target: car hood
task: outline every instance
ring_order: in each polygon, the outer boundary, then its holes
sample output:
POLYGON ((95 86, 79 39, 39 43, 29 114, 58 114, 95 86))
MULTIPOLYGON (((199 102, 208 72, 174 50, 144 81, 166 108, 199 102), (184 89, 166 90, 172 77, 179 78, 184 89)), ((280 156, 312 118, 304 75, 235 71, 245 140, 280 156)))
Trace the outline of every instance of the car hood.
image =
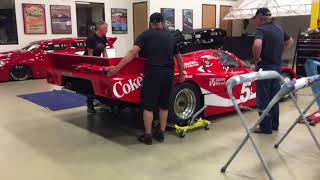
POLYGON ((0 60, 9 60, 13 58, 26 57, 30 55, 31 53, 31 52, 19 50, 15 51, 11 51, 3 52, 0 53, 0 60))

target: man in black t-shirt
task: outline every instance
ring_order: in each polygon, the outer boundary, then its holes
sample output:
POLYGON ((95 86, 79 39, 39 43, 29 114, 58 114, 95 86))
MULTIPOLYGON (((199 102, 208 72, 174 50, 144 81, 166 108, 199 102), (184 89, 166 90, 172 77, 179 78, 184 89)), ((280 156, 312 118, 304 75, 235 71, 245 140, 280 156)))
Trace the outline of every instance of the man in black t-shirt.
POLYGON ((151 130, 152 132, 153 111, 159 107, 160 128, 161 129, 154 134, 155 139, 161 142, 164 142, 164 134, 167 122, 170 94, 173 87, 174 69, 174 57, 175 57, 179 66, 179 81, 183 83, 184 79, 183 71, 184 67, 180 53, 176 44, 175 39, 170 32, 164 30, 164 21, 163 16, 159 13, 155 13, 150 16, 150 28, 141 34, 136 40, 134 46, 118 65, 111 68, 108 72, 108 76, 111 76, 115 74, 138 55, 145 59, 146 69, 143 85, 141 92, 141 105, 143 109, 143 114, 145 129, 145 134, 139 137, 139 141, 149 145, 152 145, 152 137, 151 130))
MULTIPOLYGON (((95 33, 88 36, 86 42, 86 49, 84 55, 92 56, 96 56, 100 57, 102 55, 107 58, 108 57, 107 54, 106 50, 107 42, 106 34, 108 29, 108 26, 106 22, 100 21, 102 22, 97 23, 96 26, 96 31, 95 33)), ((87 112, 90 113, 95 113, 96 111, 95 112, 93 101, 94 103, 94 98, 89 96, 87 98, 87 112)))
MULTIPOLYGON (((272 70, 280 72, 282 60, 282 56, 283 52, 289 49, 292 45, 293 41, 291 37, 278 25, 272 22, 272 19, 270 9, 265 8, 258 9, 254 18, 257 26, 253 48, 254 61, 257 66, 257 70, 261 68, 263 70, 272 70)), ((268 105, 273 98, 280 89, 280 84, 279 80, 275 79, 269 79, 263 80, 256 81, 257 106, 259 110, 264 110, 268 105)), ((255 129, 254 133, 272 134, 272 130, 277 131, 279 126, 279 103, 276 103, 270 111, 268 115, 263 120, 260 124, 259 128, 255 129)))

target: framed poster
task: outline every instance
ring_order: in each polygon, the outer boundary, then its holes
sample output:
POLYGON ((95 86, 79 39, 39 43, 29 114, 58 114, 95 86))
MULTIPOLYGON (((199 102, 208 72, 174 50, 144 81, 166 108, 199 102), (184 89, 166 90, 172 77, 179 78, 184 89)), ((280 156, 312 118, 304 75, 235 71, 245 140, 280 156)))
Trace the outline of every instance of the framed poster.
POLYGON ((45 9, 45 5, 43 4, 24 4, 23 2, 22 7, 23 15, 24 29, 24 33, 27 34, 46 34, 46 22, 45 9))
POLYGON ((70 6, 62 5, 50 5, 51 24, 52 34, 71 34, 72 32, 71 13, 71 8, 70 6))
POLYGON ((165 23, 166 28, 170 30, 175 30, 175 9, 171 8, 161 8, 161 14, 163 15, 165 23))
POLYGON ((127 9, 113 8, 111 9, 112 27, 112 33, 115 34, 127 34, 128 32, 127 12, 127 9))
POLYGON ((191 9, 183 9, 183 31, 189 32, 193 31, 193 10, 191 9))

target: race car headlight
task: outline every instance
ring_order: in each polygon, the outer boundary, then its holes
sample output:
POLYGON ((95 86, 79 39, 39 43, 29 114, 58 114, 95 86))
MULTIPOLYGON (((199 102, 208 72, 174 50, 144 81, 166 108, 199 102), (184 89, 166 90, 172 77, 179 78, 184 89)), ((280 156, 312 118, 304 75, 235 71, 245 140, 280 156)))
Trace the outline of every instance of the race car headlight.
POLYGON ((0 67, 1 67, 5 66, 6 62, 4 61, 0 61, 0 67))

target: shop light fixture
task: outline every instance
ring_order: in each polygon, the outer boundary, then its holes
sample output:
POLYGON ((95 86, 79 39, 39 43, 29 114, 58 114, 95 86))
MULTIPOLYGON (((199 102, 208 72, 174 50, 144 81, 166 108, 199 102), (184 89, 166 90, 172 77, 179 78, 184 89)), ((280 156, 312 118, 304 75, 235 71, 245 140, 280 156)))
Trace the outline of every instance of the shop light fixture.
POLYGON ((76 4, 92 4, 90 2, 78 1, 76 1, 76 4))

